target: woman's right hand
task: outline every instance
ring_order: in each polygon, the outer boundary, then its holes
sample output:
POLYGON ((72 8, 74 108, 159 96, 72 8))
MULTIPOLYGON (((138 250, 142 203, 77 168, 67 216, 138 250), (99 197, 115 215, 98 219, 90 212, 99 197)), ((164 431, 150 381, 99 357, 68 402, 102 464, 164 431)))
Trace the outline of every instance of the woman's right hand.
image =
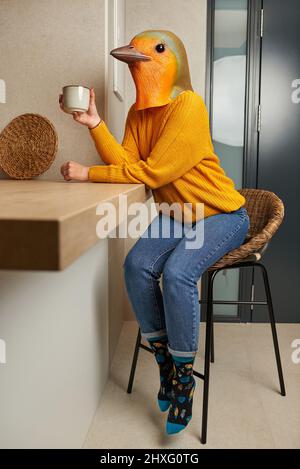
MULTIPOLYGON (((93 87, 90 91, 90 100, 89 107, 88 111, 84 112, 76 112, 72 113, 73 117, 74 120, 79 123, 86 126, 91 129, 92 128, 97 126, 101 121, 102 120, 99 115, 96 107, 95 98, 95 93, 93 87)), ((64 95, 60 94, 59 99, 60 108, 65 112, 64 110, 63 103, 63 96, 64 95)))

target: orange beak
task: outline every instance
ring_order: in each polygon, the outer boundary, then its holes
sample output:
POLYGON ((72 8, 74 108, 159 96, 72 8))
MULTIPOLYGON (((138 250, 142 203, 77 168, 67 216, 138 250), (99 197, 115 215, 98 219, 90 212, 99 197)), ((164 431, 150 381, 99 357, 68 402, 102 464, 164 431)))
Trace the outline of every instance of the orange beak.
POLYGON ((126 45, 112 50, 110 53, 113 57, 119 60, 128 64, 139 61, 148 61, 153 59, 151 57, 144 54, 137 50, 134 46, 130 45, 126 45))

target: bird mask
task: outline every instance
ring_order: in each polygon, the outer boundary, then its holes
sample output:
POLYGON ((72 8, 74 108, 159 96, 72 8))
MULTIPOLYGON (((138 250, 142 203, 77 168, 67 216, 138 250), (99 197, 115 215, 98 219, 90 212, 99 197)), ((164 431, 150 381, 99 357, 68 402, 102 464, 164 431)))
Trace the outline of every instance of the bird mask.
POLYGON ((173 32, 162 30, 149 30, 136 35, 127 46, 120 47, 111 51, 110 54, 115 58, 128 64, 131 73, 136 87, 136 98, 135 109, 139 110, 166 105, 184 91, 189 90, 193 90, 191 83, 188 61, 185 48, 181 40, 173 32))

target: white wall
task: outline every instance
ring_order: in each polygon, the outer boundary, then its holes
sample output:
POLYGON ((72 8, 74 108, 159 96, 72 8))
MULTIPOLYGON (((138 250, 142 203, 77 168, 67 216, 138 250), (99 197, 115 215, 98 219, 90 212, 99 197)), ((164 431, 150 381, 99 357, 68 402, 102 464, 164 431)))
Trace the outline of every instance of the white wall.
POLYGON ((102 240, 63 272, 34 272, 0 271, 0 337, 6 341, 7 364, 0 366, 0 448, 75 448, 81 447, 98 404, 108 376, 109 364, 108 271, 108 240, 102 240))

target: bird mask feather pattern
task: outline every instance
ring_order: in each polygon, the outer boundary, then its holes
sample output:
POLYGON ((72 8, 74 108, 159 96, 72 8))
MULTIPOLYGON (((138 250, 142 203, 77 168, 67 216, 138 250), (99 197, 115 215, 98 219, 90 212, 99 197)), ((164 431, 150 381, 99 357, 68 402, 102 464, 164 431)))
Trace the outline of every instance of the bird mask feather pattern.
POLYGON ((164 30, 147 30, 135 36, 131 41, 129 45, 120 47, 111 51, 111 55, 115 58, 128 64, 132 76, 136 87, 136 97, 135 110, 141 110, 153 107, 163 106, 169 103, 184 91, 189 90, 193 91, 191 83, 189 67, 186 51, 183 43, 174 33, 164 30))

